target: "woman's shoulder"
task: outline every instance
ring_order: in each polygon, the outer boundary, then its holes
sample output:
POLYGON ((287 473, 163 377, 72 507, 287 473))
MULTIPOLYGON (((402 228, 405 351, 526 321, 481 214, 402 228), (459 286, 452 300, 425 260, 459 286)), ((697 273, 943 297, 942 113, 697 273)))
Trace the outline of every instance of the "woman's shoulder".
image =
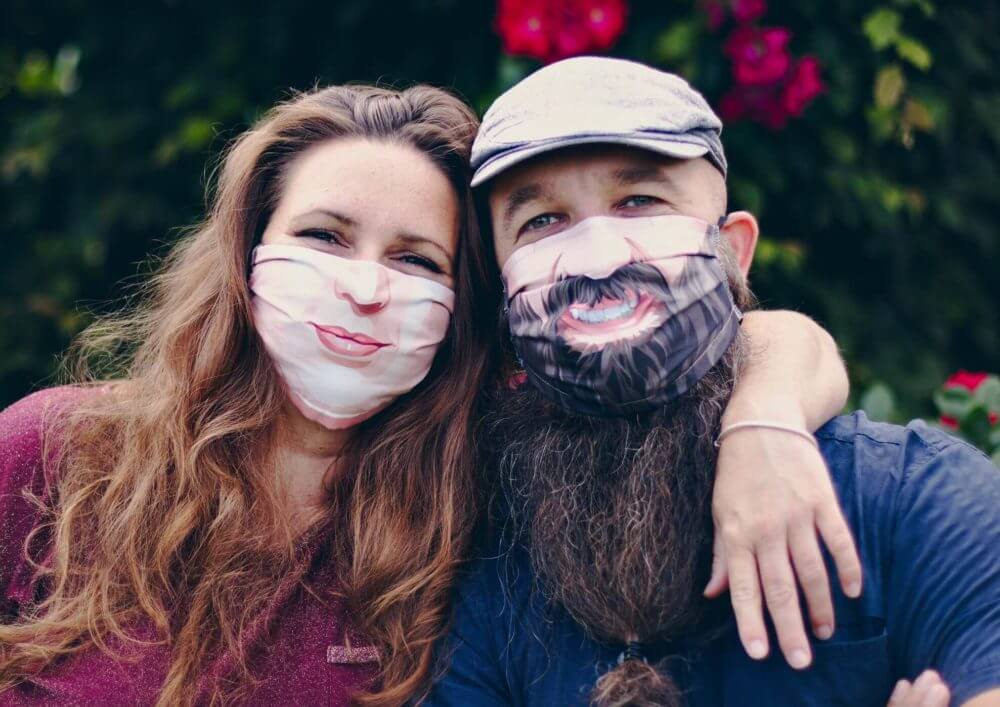
POLYGON ((60 416, 72 410, 74 406, 96 393, 98 389, 80 386, 59 386, 38 391, 12 404, 0 413, 0 494, 15 493, 34 478, 40 469, 47 438, 53 432, 58 433, 60 416))

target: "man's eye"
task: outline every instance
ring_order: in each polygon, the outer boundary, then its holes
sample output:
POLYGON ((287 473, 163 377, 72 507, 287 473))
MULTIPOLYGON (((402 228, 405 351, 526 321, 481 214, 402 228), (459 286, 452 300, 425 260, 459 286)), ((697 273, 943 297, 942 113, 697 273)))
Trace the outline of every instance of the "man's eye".
POLYGON ((443 272, 442 268, 435 262, 425 257, 413 253, 402 256, 399 260, 408 264, 417 266, 436 274, 442 274, 443 272))
POLYGON ((643 195, 632 195, 619 202, 618 207, 621 208, 637 208, 652 205, 659 202, 660 200, 654 197, 643 195))
POLYGON ((525 223, 521 230, 522 234, 524 232, 538 230, 545 228, 558 222, 559 218, 556 214, 543 214, 533 218, 525 223))

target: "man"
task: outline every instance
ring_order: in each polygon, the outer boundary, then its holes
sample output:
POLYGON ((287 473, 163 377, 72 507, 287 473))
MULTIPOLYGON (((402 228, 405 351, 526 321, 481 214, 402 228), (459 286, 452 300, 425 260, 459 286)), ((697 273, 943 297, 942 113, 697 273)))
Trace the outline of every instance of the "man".
MULTIPOLYGON (((797 671, 776 655, 755 661, 740 646, 731 608, 701 596, 712 555, 711 491, 718 445, 751 424, 722 427, 722 413, 747 352, 738 322, 753 300, 745 282, 756 242, 757 224, 748 212, 726 213, 725 158, 719 137, 721 125, 702 97, 678 78, 631 62, 583 57, 545 67, 499 98, 486 116, 473 152, 474 182, 488 200, 493 242, 503 272, 512 342, 529 383, 497 396, 484 436, 505 493, 498 519, 499 551, 475 565, 460 591, 442 677, 428 699, 431 705, 886 704, 894 683, 935 668, 949 686, 954 704, 1000 706, 1000 475, 983 454, 919 422, 903 427, 871 423, 860 413, 834 419, 813 437, 792 428, 819 444, 861 555, 866 590, 857 600, 834 588, 836 628, 829 640, 811 642, 811 667, 797 671)), ((927 677, 920 678, 929 705, 941 703, 943 686, 931 700, 927 677)))

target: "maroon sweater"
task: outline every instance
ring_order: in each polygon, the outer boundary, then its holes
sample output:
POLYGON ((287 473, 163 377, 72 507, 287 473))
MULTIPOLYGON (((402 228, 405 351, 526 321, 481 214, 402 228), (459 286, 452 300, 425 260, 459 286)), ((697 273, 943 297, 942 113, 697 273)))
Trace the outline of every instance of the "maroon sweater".
MULTIPOLYGON (((258 682, 243 704, 260 705, 290 704, 346 705, 351 691, 368 683, 374 672, 375 651, 355 642, 350 649, 345 646, 345 615, 335 598, 325 589, 336 585, 330 562, 324 561, 319 537, 307 544, 307 559, 300 571, 277 587, 271 607, 244 639, 254 656, 253 671, 258 682)), ((28 534, 40 520, 36 508, 21 495, 24 488, 43 496, 46 488, 42 462, 43 434, 53 411, 88 393, 77 388, 56 388, 33 394, 0 413, 0 606, 3 622, 11 622, 38 598, 40 588, 22 551, 28 534)), ((95 649, 87 649, 50 667, 43 674, 0 695, 0 705, 146 705, 154 702, 166 673, 169 653, 164 646, 128 650, 134 661, 119 661, 95 649)), ((208 702, 211 680, 206 676, 226 674, 232 669, 232 656, 222 655, 202 678, 197 703, 208 702)), ((29 550, 35 559, 45 557, 47 539, 43 537, 29 550)), ((135 635, 151 637, 150 627, 136 626, 135 635)))

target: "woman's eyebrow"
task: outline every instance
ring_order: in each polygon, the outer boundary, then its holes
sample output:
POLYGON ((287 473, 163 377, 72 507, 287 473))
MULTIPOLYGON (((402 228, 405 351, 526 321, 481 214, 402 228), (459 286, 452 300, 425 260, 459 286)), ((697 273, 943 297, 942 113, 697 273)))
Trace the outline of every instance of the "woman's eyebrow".
POLYGON ((403 233, 398 236, 401 241, 408 244, 419 243, 426 244, 438 250, 446 259, 448 263, 452 263, 452 256, 445 248, 435 241, 426 237, 411 233, 403 233))
POLYGON ((340 212, 324 208, 317 208, 301 214, 297 215, 292 219, 293 223, 313 218, 317 216, 323 216, 337 220, 349 226, 356 226, 358 221, 340 212))

